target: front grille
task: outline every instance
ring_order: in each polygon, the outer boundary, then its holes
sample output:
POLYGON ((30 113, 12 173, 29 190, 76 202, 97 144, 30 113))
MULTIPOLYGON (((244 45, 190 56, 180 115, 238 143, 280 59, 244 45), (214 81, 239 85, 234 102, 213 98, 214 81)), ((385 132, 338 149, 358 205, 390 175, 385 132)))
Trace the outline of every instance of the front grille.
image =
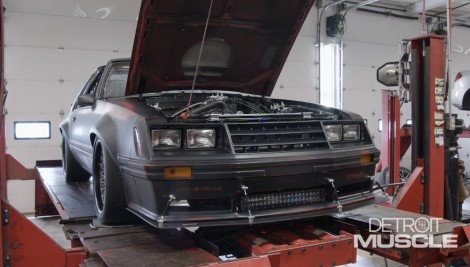
POLYGON ((326 191, 322 188, 317 189, 297 191, 283 192, 267 194, 262 194, 243 196, 241 197, 240 206, 242 212, 250 210, 252 211, 268 209, 312 204, 317 203, 321 203, 326 201, 326 191))
POLYGON ((246 123, 228 124, 229 131, 234 147, 235 153, 251 153, 277 151, 286 151, 324 149, 330 148, 320 122, 316 121, 308 122, 278 122, 256 123, 246 123))

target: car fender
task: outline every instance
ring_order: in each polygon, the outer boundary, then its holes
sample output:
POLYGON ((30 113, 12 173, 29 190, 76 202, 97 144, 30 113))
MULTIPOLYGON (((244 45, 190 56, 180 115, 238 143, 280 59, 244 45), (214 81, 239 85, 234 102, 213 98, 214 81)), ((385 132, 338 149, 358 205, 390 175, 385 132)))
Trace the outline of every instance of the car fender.
POLYGON ((59 130, 63 138, 67 140, 68 142, 69 126, 68 121, 65 122, 64 122, 60 125, 59 126, 59 130))
POLYGON ((104 149, 106 149, 110 155, 116 166, 119 166, 117 156, 119 153, 119 149, 117 140, 116 126, 114 118, 109 114, 104 114, 97 122, 91 131, 90 137, 90 141, 92 145, 93 145, 96 138, 99 138, 104 149))

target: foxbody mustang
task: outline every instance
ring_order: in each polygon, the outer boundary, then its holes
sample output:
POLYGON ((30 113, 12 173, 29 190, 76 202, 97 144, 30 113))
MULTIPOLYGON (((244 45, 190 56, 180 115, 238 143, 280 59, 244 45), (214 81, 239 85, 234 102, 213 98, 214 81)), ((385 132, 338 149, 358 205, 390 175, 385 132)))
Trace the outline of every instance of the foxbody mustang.
POLYGON ((300 28, 314 1, 310 0, 270 1, 211 1, 143 0, 131 59, 112 60, 105 66, 98 68, 80 92, 60 129, 63 139, 63 164, 66 180, 72 182, 88 180, 92 176, 98 219, 107 224, 126 223, 134 214, 158 227, 172 227, 247 224, 312 217, 368 203, 374 199, 372 191, 374 168, 379 156, 363 119, 355 114, 310 103, 269 98, 275 83, 300 28))

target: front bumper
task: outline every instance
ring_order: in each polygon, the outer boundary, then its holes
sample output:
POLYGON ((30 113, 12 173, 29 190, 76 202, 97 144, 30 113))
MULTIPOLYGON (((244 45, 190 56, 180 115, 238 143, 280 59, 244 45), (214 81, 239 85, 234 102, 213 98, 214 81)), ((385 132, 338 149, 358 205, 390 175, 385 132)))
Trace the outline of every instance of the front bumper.
POLYGON ((209 226, 243 224, 253 224, 313 217, 338 212, 338 206, 345 210, 374 202, 371 179, 380 153, 373 147, 366 148, 362 147, 338 151, 329 150, 304 153, 300 152, 275 153, 262 155, 222 156, 191 158, 178 157, 147 161, 119 157, 122 170, 128 207, 131 211, 157 227, 166 228, 197 226, 209 226), (245 195, 244 186, 248 196, 258 194, 313 189, 325 190, 326 198, 321 203, 256 210, 241 209, 240 198, 245 195), (163 178, 163 167, 191 166, 194 175, 191 179, 167 180, 163 178), (206 201, 202 208, 182 207, 169 206, 170 195, 178 201, 192 202, 201 200, 206 201), (365 164, 360 160, 361 156, 371 154, 374 161, 365 164), (216 205, 204 205, 213 201, 216 205))
POLYGON ((240 225, 267 223, 291 220, 303 219, 338 213, 371 204, 376 203, 375 196, 371 193, 364 193, 346 198, 340 200, 341 207, 338 206, 338 202, 334 201, 319 204, 299 206, 286 208, 261 211, 252 211, 251 214, 247 212, 242 213, 236 212, 225 213, 219 212, 193 212, 186 214, 170 214, 165 216, 151 217, 151 214, 145 214, 138 208, 129 207, 129 210, 133 212, 144 220, 158 228, 200 227, 207 226, 240 225))

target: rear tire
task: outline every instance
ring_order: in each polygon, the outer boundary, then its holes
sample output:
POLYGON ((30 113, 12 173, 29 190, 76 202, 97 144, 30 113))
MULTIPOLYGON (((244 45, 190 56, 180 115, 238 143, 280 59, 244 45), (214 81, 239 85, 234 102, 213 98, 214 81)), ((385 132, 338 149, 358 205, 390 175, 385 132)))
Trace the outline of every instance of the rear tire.
POLYGON ((100 140, 96 139, 94 143, 93 162, 93 183, 95 206, 97 217, 102 224, 123 224, 130 223, 135 221, 135 216, 126 210, 126 199, 124 193, 121 175, 118 168, 112 159, 108 151, 103 146, 100 140))
POLYGON ((62 140, 62 164, 63 170, 65 177, 66 182, 84 182, 89 180, 91 176, 77 161, 70 150, 69 144, 64 137, 62 140))

